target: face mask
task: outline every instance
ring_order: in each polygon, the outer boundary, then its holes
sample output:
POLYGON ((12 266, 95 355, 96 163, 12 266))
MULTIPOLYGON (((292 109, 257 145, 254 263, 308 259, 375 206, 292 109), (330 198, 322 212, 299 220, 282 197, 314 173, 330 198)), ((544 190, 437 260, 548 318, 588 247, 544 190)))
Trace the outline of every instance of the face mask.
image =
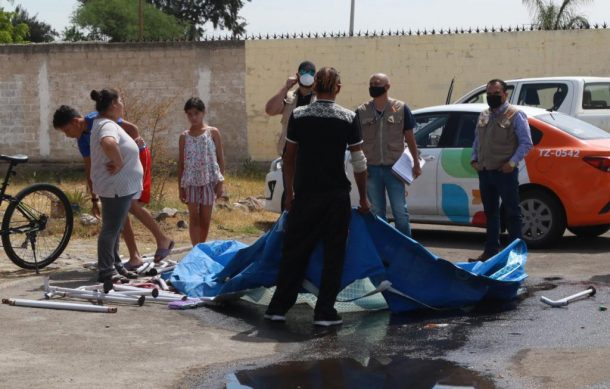
POLYGON ((502 96, 498 95, 487 95, 487 102, 490 108, 494 109, 499 108, 502 104, 502 96))
POLYGON ((369 93, 372 98, 374 98, 378 97, 382 95, 386 92, 385 86, 372 86, 370 87, 369 88, 369 93))
POLYGON ((299 82, 302 86, 306 87, 310 87, 314 82, 314 76, 308 73, 307 73, 299 76, 299 82))

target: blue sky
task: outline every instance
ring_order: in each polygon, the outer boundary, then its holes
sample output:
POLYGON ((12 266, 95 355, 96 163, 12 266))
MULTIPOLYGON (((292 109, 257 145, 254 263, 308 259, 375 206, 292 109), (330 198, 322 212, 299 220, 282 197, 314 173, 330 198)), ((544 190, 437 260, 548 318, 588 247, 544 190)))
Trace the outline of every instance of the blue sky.
MULTIPOLYGON (((523 5, 521 0, 355 0, 356 5, 355 24, 355 31, 377 30, 420 29, 490 26, 513 26, 527 24, 531 21, 528 9, 523 5)), ((247 31, 250 34, 339 31, 348 31, 351 0, 309 0, 305 1, 283 0, 254 0, 245 4, 240 14, 248 22, 247 31)), ((61 31, 69 22, 70 16, 77 4, 77 0, 14 0, 12 6, 5 0, 0 0, 0 5, 7 9, 11 9, 14 5, 21 4, 32 14, 38 14, 39 19, 51 24, 56 30, 61 31)), ((594 0, 591 4, 583 7, 579 10, 594 23, 610 22, 610 0, 594 0)))

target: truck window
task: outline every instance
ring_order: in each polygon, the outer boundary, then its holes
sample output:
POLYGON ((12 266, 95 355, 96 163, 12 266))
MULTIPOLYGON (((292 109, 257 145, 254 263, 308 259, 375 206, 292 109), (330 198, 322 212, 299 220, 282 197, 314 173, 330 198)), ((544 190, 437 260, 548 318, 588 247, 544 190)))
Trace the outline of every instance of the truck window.
MULTIPOLYGON (((486 91, 484 88, 482 91, 475 94, 466 100, 464 103, 487 103, 486 98, 486 91)), ((510 85, 507 87, 508 99, 510 102, 511 96, 514 90, 514 86, 510 85)))
POLYGON ((583 96, 582 109, 606 109, 610 108, 610 83, 586 83, 583 92, 583 96))
POLYGON ((551 125, 581 140, 602 139, 610 139, 610 134, 607 132, 593 125, 573 117, 559 113, 549 113, 535 116, 535 118, 551 125))
POLYGON ((568 90, 568 86, 563 83, 540 83, 538 84, 523 84, 520 91, 517 104, 521 105, 530 106, 541 108, 551 111, 557 111, 567 96, 568 90))

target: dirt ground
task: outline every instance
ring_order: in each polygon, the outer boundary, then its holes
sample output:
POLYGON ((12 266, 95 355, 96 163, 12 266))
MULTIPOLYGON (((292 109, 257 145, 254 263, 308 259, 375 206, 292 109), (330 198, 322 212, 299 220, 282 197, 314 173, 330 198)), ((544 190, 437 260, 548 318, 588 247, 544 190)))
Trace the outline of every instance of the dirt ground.
MULTIPOLYGON (((203 328, 198 321, 176 311, 168 310, 166 304, 147 303, 143 307, 119 305, 117 314, 109 314, 48 310, 0 305, 0 319, 4 326, 3 335, 0 339, 0 369, 2 377, 0 387, 24 388, 41 387, 63 388, 104 387, 120 385, 135 387, 173 387, 188 370, 214 364, 265 356, 274 352, 273 344, 256 344, 245 347, 232 339, 233 333, 216 328, 203 328)), ((96 260, 96 242, 94 238, 71 241, 65 253, 37 277, 32 271, 20 270, 2 253, 0 257, 0 298, 23 298, 39 300, 43 297, 43 277, 50 276, 52 284, 71 287, 92 283, 96 274, 82 266, 96 260)), ((179 260, 191 247, 186 241, 179 242, 170 259, 179 260)), ((152 253, 151 246, 140 244, 142 252, 152 253)))

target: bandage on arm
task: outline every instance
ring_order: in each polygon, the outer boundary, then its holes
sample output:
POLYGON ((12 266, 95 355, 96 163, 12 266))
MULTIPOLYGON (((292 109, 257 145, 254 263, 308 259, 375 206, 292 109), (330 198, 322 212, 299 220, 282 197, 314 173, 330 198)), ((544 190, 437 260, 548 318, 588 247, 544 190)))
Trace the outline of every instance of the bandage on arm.
POLYGON ((363 172, 367 170, 367 161, 363 151, 362 150, 359 150, 355 151, 351 151, 351 163, 353 167, 353 169, 355 173, 359 173, 363 172))

